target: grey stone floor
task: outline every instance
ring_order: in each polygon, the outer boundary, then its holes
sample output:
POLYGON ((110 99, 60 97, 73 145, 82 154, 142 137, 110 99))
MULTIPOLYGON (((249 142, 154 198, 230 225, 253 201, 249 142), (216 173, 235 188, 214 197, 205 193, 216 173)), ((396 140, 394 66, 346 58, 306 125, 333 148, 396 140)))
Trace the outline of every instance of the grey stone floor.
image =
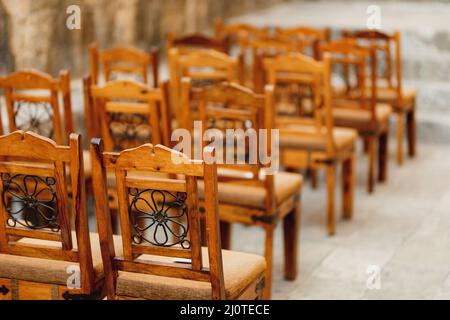
MULTIPOLYGON (((420 144, 417 158, 407 160, 401 168, 396 165, 391 142, 391 157, 389 165, 389 179, 387 183, 377 185, 376 192, 370 196, 366 191, 366 156, 360 151, 357 160, 357 187, 355 197, 354 218, 350 221, 338 219, 337 234, 333 237, 327 237, 325 229, 325 180, 322 172, 319 189, 313 191, 307 182, 303 189, 302 218, 300 249, 300 271, 298 279, 293 282, 283 280, 283 263, 282 230, 278 227, 275 245, 273 299, 450 299, 450 162, 450 147, 441 145, 420 144), (366 283, 369 277, 366 269, 375 265, 381 269, 380 290, 368 290, 366 283)), ((262 254, 264 246, 264 233, 257 228, 249 228, 236 225, 233 231, 233 249, 262 254)), ((340 191, 337 187, 338 209, 340 202, 340 191)))

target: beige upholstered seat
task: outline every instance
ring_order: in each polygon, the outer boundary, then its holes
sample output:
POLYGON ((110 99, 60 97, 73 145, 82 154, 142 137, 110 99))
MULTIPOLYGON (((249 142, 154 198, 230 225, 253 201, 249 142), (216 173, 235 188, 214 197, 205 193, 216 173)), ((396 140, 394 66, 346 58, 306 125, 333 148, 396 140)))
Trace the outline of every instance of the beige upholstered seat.
MULTIPOLYGON (((258 186, 250 185, 246 185, 246 181, 238 180, 236 182, 230 181, 218 183, 218 199, 220 203, 250 207, 261 209, 265 209, 266 189, 258 186)), ((278 205, 300 190, 303 183, 303 177, 299 174, 283 172, 279 172, 275 174, 274 182, 275 198, 278 205)), ((199 183, 199 197, 203 198, 203 193, 204 187, 203 183, 199 183)), ((219 168, 219 174, 222 172, 219 168)))
MULTIPOLYGON (((51 260, 36 258, 17 256, 12 255, 0 254, 0 278, 12 279, 53 284, 62 285, 66 285, 69 274, 67 268, 77 264, 72 262, 51 260)), ((93 263, 96 280, 103 278, 103 267, 101 255, 99 237, 97 233, 90 233, 93 263)), ((58 243, 51 241, 28 239, 24 239, 19 242, 30 244, 37 244, 57 247, 58 243)), ((72 233, 74 247, 77 247, 75 232, 72 233)), ((116 251, 120 254, 122 251, 122 247, 117 244, 116 251)), ((114 243, 120 244, 120 240, 114 243)))
MULTIPOLYGON (((211 300, 211 283, 152 275, 147 275, 120 271, 117 281, 117 294, 125 297, 156 300, 182 300, 186 299, 195 300, 211 300)), ((234 299, 238 297, 251 285, 261 279, 264 274, 266 267, 266 262, 264 258, 256 255, 232 251, 222 250, 223 265, 225 286, 226 299, 234 299)), ((143 255, 139 259, 150 259, 153 261, 172 261, 172 258, 159 256, 147 256, 143 255)), ((209 266, 207 249, 203 247, 203 263, 205 267, 209 266)))
MULTIPOLYGON (((397 92, 395 88, 382 87, 378 87, 376 92, 377 96, 377 101, 385 103, 395 104, 397 100, 397 92)), ((417 94, 416 90, 408 88, 404 88, 406 89, 402 89, 402 96, 403 102, 402 106, 407 108, 412 107, 415 98, 417 94)), ((365 90, 365 95, 366 99, 370 99, 373 94, 370 87, 365 90)), ((344 95, 346 90, 342 87, 336 89, 335 93, 339 95, 344 95)), ((359 91, 353 91, 355 92, 350 92, 355 94, 359 94, 359 91)))
MULTIPOLYGON (((309 136, 303 135, 300 137, 296 136, 296 130, 300 134, 304 133, 308 134, 313 133, 317 130, 314 126, 300 125, 293 125, 285 127, 291 130, 290 134, 281 134, 280 139, 280 148, 296 148, 314 151, 326 151, 326 141, 317 136, 309 136)), ((337 154, 341 151, 346 151, 353 148, 358 135, 356 130, 349 128, 341 128, 333 127, 333 139, 337 154)))
MULTIPOLYGON (((336 126, 350 127, 354 128, 361 132, 368 130, 370 126, 371 114, 369 110, 356 109, 343 107, 334 107, 333 110, 333 115, 334 121, 336 126)), ((392 113, 392 107, 388 104, 380 103, 376 103, 376 117, 378 126, 386 125, 392 113)))

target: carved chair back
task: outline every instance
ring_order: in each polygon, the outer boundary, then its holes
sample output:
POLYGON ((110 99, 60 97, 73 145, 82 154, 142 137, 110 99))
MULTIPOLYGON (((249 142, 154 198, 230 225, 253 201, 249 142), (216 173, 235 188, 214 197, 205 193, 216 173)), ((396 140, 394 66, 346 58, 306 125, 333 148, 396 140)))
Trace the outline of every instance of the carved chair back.
POLYGON ((345 31, 343 32, 343 36, 347 38, 355 39, 359 45, 371 47, 376 50, 377 65, 379 69, 377 71, 377 85, 380 87, 384 87, 396 90, 398 99, 401 99, 402 93, 402 77, 401 54, 401 38, 400 33, 398 30, 391 34, 386 33, 379 31, 371 31, 364 30, 355 32, 345 31))
POLYGON ((104 82, 120 79, 131 79, 148 84, 148 68, 152 68, 153 87, 158 87, 159 83, 159 50, 153 47, 150 54, 137 48, 129 46, 119 46, 101 51, 98 48, 96 43, 92 43, 90 49, 90 74, 93 84, 100 84, 100 75, 102 75, 104 82))
POLYGON ((377 62, 375 56, 375 47, 363 47, 357 44, 356 40, 350 39, 340 39, 324 44, 320 46, 321 52, 330 54, 332 66, 336 72, 344 82, 345 86, 345 93, 343 97, 333 96, 333 106, 344 106, 347 108, 352 108, 369 110, 371 113, 371 125, 375 126, 376 120, 376 110, 377 74, 373 71, 377 69, 377 62), (366 90, 371 90, 370 99, 366 100, 366 90), (370 82, 370 86, 366 85, 370 82))
MULTIPOLYGON (((273 91, 271 86, 267 87, 264 95, 257 95, 247 88, 233 83, 224 82, 201 88, 192 88, 189 79, 185 79, 183 83, 183 104, 184 114, 188 114, 190 102, 195 101, 199 106, 199 116, 202 126, 201 138, 206 134, 206 139, 210 139, 216 150, 216 159, 219 169, 219 180, 224 181, 243 182, 268 189, 266 202, 268 211, 272 207, 273 201, 273 175, 267 175, 262 179, 264 175, 264 168, 271 163, 263 164, 268 160, 261 157, 264 151, 267 157, 272 157, 271 142, 271 133, 273 117, 272 109, 273 91), (212 138, 208 136, 207 131, 214 135, 212 138), (218 139, 217 136, 222 136, 223 140, 218 139), (266 132, 258 131, 265 128, 266 132), (232 171, 240 173, 235 175, 232 171)), ((202 139, 203 148, 209 143, 202 139)), ((193 121, 187 115, 184 121, 193 121)), ((189 123, 184 125, 189 128, 189 123)))
POLYGON ((275 126, 280 129, 280 134, 286 136, 293 135, 297 139, 305 141, 305 148, 310 141, 321 142, 313 145, 324 146, 329 154, 333 155, 335 150, 332 132, 333 130, 333 121, 331 101, 330 66, 330 56, 326 54, 323 61, 317 61, 312 58, 299 53, 289 53, 272 58, 266 58, 264 61, 264 68, 269 83, 275 87, 275 99, 277 99, 277 89, 281 86, 293 84, 299 85, 302 90, 297 91, 297 107, 302 109, 304 101, 301 99, 305 96, 309 111, 298 110, 295 116, 282 114, 284 110, 279 109, 275 110, 276 117, 275 126), (298 126, 309 128, 313 130, 297 130, 298 126))
POLYGON ((128 80, 118 80, 107 82, 104 86, 90 85, 90 78, 85 78, 86 113, 93 116, 86 126, 91 127, 91 137, 102 137, 107 151, 119 151, 138 146, 144 143, 153 142, 159 144, 169 145, 170 131, 170 125, 168 116, 167 95, 167 84, 163 84, 160 88, 150 88, 143 84, 128 80))
POLYGON ((69 146, 58 146, 54 141, 31 132, 16 131, 10 134, 0 137, 0 173, 1 177, 0 186, 1 203, 0 210, 0 253, 5 254, 79 263, 81 272, 81 290, 87 294, 94 288, 94 275, 87 217, 82 145, 80 135, 70 134, 69 146), (58 242, 60 245, 33 244, 30 239, 58 242), (70 221, 74 221, 77 245, 76 250, 72 238, 72 230, 70 221), (69 183, 71 187, 71 202, 69 203, 68 187, 69 183))
POLYGON ((320 44, 325 42, 329 40, 330 36, 330 29, 320 29, 311 27, 301 26, 291 27, 284 28, 280 27, 276 27, 275 30, 276 37, 283 39, 291 39, 295 41, 300 41, 305 49, 303 53, 311 56, 317 60, 321 59, 320 58, 320 44))
POLYGON ((0 78, 0 87, 4 89, 4 94, 8 117, 9 131, 13 132, 17 130, 31 131, 54 140, 59 144, 63 144, 67 143, 69 136, 74 130, 71 106, 70 85, 70 74, 66 71, 61 71, 59 79, 54 79, 50 75, 33 70, 22 70, 0 78), (62 108, 59 106, 62 100, 62 108))
MULTIPOLYGON (((92 143, 91 150, 93 161, 97 219, 102 249, 109 298, 115 298, 115 276, 118 271, 123 271, 199 281, 212 283, 212 299, 225 299, 224 283, 217 204, 217 167, 213 164, 207 164, 202 161, 189 160, 186 156, 160 145, 153 146, 149 144, 117 153, 103 152, 103 142, 99 139, 92 143), (117 256, 114 250, 105 179, 107 170, 115 172, 119 209, 123 250, 123 256, 117 256), (204 196, 205 200, 204 213, 206 220, 206 235, 208 247, 209 267, 205 267, 202 260, 201 234, 197 184, 199 179, 203 179, 205 183, 204 196), (163 179, 148 177, 145 173, 164 173, 176 178, 163 179), (155 256, 166 257, 167 262, 158 261, 155 256), (153 259, 144 259, 141 255, 152 255, 153 259)), ((212 156, 213 150, 209 147, 205 152, 212 156)))
MULTIPOLYGON (((237 58, 231 57, 224 53, 209 49, 200 50, 181 55, 179 49, 171 49, 169 52, 170 78, 171 92, 171 101, 174 101, 173 105, 179 106, 181 102, 181 82, 184 77, 190 77, 193 86, 199 87, 223 81, 236 82, 241 82, 242 76, 242 66, 241 59, 237 58)), ((176 116, 177 120, 181 123, 180 112, 182 110, 177 109, 172 111, 176 116)), ((192 106, 194 113, 197 107, 192 106)))
POLYGON ((243 41, 242 47, 251 49, 253 64, 252 70, 253 74, 253 84, 255 92, 261 93, 264 91, 264 87, 268 80, 264 78, 264 73, 263 62, 264 58, 274 57, 280 54, 283 54, 291 52, 304 52, 304 45, 299 38, 296 39, 276 37, 266 37, 264 38, 259 38, 249 41, 243 41))

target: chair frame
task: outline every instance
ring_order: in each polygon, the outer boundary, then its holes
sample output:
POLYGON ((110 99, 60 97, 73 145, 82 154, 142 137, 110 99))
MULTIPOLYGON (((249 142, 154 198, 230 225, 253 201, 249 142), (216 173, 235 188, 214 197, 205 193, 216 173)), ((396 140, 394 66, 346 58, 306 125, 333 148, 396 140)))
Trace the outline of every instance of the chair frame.
POLYGON ((401 51, 401 35, 398 29, 392 34, 385 33, 380 31, 369 31, 365 30, 352 32, 344 30, 342 33, 344 37, 355 39, 364 46, 362 42, 366 42, 375 47, 377 51, 384 53, 386 64, 386 74, 381 76, 382 80, 386 80, 387 88, 395 91, 397 97, 393 100, 383 100, 377 97, 377 101, 391 103, 397 116, 397 162, 399 166, 403 163, 403 159, 404 125, 406 125, 408 146, 408 153, 410 157, 414 157, 416 153, 416 101, 415 96, 410 105, 408 101, 404 101, 403 97, 401 51), (395 74, 393 71, 393 65, 395 65, 395 74), (392 47, 394 47, 394 53, 392 53, 392 47))
POLYGON ((96 137, 103 137, 107 151, 113 151, 113 140, 110 134, 108 124, 108 114, 111 112, 130 114, 141 114, 149 116, 149 124, 152 131, 152 136, 155 140, 154 143, 159 144, 170 145, 170 126, 168 110, 168 83, 164 81, 159 88, 152 88, 140 83, 128 80, 117 80, 108 82, 103 86, 93 85, 89 76, 84 79, 84 93, 86 120, 86 125, 89 139, 96 137), (123 99, 132 100, 135 102, 114 102, 113 99, 123 99))
MULTIPOLYGON (((93 139, 91 146, 91 151, 94 162, 94 172, 97 219, 103 259, 105 268, 107 293, 109 299, 128 299, 116 295, 116 287, 117 275, 119 270, 137 273, 187 279, 204 282, 210 282, 212 289, 212 299, 225 299, 225 290, 221 250, 217 200, 217 169, 215 164, 207 164, 202 161, 189 160, 186 156, 160 145, 155 146, 147 144, 137 148, 123 151, 119 154, 104 152, 101 139, 93 139), (188 213, 190 249, 186 249, 151 245, 133 244, 129 213, 129 198, 126 192, 126 188, 136 188, 186 193, 186 201, 188 213), (122 229, 123 257, 117 257, 114 249, 111 223, 108 204, 106 200, 106 170, 114 170, 117 179, 121 223, 122 229), (206 236, 208 240, 209 268, 205 268, 202 263, 201 236, 199 206, 197 191, 197 181, 200 177, 206 181, 204 206, 207 229, 206 236), (140 170, 164 173, 175 175, 180 174, 185 176, 185 180, 169 179, 164 180, 148 178, 135 179, 126 175, 129 170, 140 170), (159 262, 143 261, 138 258, 143 254, 150 254, 191 260, 191 264, 163 263, 159 262), (180 158, 180 163, 175 163, 171 160, 174 155, 180 158)), ((215 150, 210 148, 204 151, 211 156, 215 150)))
POLYGON ((60 145, 68 142, 69 136, 74 130, 70 89, 70 75, 68 71, 61 71, 59 79, 52 78, 50 75, 34 70, 24 69, 0 78, 0 85, 4 90, 5 99, 9 125, 9 131, 13 132, 18 130, 16 123, 15 103, 25 101, 31 103, 48 103, 52 110, 54 137, 47 137, 53 139, 60 145), (32 95, 25 93, 15 93, 16 90, 43 90, 48 91, 49 96, 37 95, 32 95), (62 100, 62 110, 59 101, 59 96, 62 100))
POLYGON ((376 148, 376 142, 378 142, 378 181, 383 182, 387 181, 388 159, 388 148, 389 124, 379 127, 377 124, 376 112, 377 102, 377 88, 375 84, 377 83, 377 73, 372 71, 377 69, 377 64, 374 47, 365 47, 359 46, 353 39, 341 39, 324 44, 320 47, 322 53, 328 53, 332 55, 331 61, 332 65, 343 64, 343 77, 346 83, 346 94, 342 97, 333 97, 333 108, 339 108, 339 102, 354 102, 357 109, 369 110, 370 114, 370 118, 369 127, 362 131, 359 129, 359 134, 367 145, 368 157, 368 183, 367 188, 369 193, 373 193, 375 188, 375 164, 377 155, 376 148), (357 81, 357 86, 356 90, 359 91, 359 95, 355 97, 348 94, 351 90, 349 79, 349 69, 352 64, 359 70, 357 81), (366 72, 367 62, 369 62, 369 75, 371 84, 370 89, 371 94, 370 99, 366 99, 365 94, 367 89, 366 84, 366 72), (335 58, 333 54, 342 55, 342 58, 335 58))
MULTIPOLYGON (((81 135, 71 133, 69 146, 58 146, 54 141, 31 132, 16 131, 8 135, 0 137, 0 171, 4 174, 9 174, 23 175, 27 177, 51 177, 54 181, 54 193, 57 211, 58 232, 44 229, 40 230, 20 225, 7 225, 7 221, 11 216, 6 209, 3 195, 0 210, 0 253, 19 256, 72 262, 80 264, 81 289, 69 289, 65 286, 9 279, 0 279, 0 285, 5 286, 8 290, 7 294, 0 299, 89 299, 102 298, 103 280, 95 279, 89 235, 88 217, 86 210, 86 200, 81 135), (61 242, 61 247, 48 246, 37 244, 30 244, 18 242, 23 238, 27 238, 61 242), (71 208, 72 216, 75 226, 78 249, 73 248, 69 208, 71 208), (66 164, 69 165, 72 200, 70 206, 66 177, 66 164), (14 159, 27 159, 26 163, 14 159), (18 288, 12 285, 18 283, 18 288)), ((4 181, 0 185, 0 193, 4 193, 4 181)))
MULTIPOLYGON (((279 222, 283 220, 284 230, 285 264, 285 278, 289 280, 295 280, 297 276, 297 268, 300 215, 300 190, 280 204, 276 204, 274 189, 274 175, 266 175, 264 181, 260 181, 258 177, 264 166, 259 164, 231 165, 220 165, 225 167, 248 172, 252 174, 252 178, 245 178, 241 180, 266 189, 265 209, 261 209, 219 202, 219 209, 221 222, 222 244, 223 248, 231 248, 231 223, 237 223, 262 227, 265 231, 265 256, 267 264, 266 275, 266 285, 264 295, 264 299, 270 299, 271 294, 274 230, 279 222)), ((266 129, 270 132, 273 127, 273 108, 272 104, 273 94, 273 86, 267 86, 264 95, 254 94, 251 90, 240 85, 226 82, 202 88, 191 88, 190 79, 183 79, 183 108, 188 108, 191 100, 199 102, 200 112, 204 124, 207 117, 213 116, 220 118, 243 119, 243 111, 248 112, 248 117, 254 121, 258 120, 259 124, 255 127, 266 129), (228 112, 222 108, 218 110, 213 109, 208 112, 206 104, 208 101, 229 103, 235 105, 247 106, 247 111, 243 108, 228 112)), ((219 170, 218 181, 229 181, 229 177, 222 175, 219 170)), ((269 132, 268 143, 269 154, 271 154, 270 145, 270 134, 269 132)), ((190 128, 189 124, 184 124, 184 128, 190 128)))
POLYGON ((183 55, 176 47, 169 51, 170 85, 172 106, 177 106, 178 109, 173 109, 172 114, 177 120, 179 124, 183 122, 183 117, 182 113, 186 111, 179 107, 182 102, 182 78, 187 77, 197 80, 225 81, 241 83, 242 79, 242 59, 232 57, 222 52, 210 49, 197 50, 183 55), (213 70, 203 72, 190 71, 197 68, 208 68, 213 70))
POLYGON ((268 79, 268 83, 275 87, 278 83, 295 83, 312 87, 314 92, 312 99, 314 106, 313 116, 309 118, 302 117, 278 116, 276 110, 274 114, 276 115, 275 126, 280 129, 280 135, 291 136, 300 140, 311 141, 319 141, 324 145, 324 150, 315 150, 305 144, 305 148, 282 147, 282 162, 289 171, 295 171, 299 169, 325 169, 327 173, 327 230, 329 235, 334 235, 336 227, 335 208, 335 185, 337 165, 342 162, 342 210, 344 219, 351 219, 353 214, 355 167, 355 152, 353 148, 337 153, 333 137, 333 123, 330 75, 331 58, 327 53, 322 61, 318 61, 299 53, 289 53, 272 58, 265 58, 264 63, 264 69, 268 79), (311 132, 300 132, 294 128, 289 127, 293 125, 307 126, 316 129, 311 132), (289 72, 289 76, 282 76, 289 72))
POLYGON ((303 26, 297 26, 295 27, 285 27, 287 28, 277 27, 275 29, 275 33, 276 37, 285 38, 294 38, 295 40, 299 39, 302 41, 304 48, 309 47, 312 49, 313 57, 316 61, 320 59, 320 44, 326 42, 330 40, 330 32, 331 32, 329 28, 321 29, 311 27, 303 26))
POLYGON ((99 77, 102 73, 105 82, 110 81, 111 74, 115 72, 124 72, 132 74, 137 74, 141 76, 145 84, 149 84, 148 77, 148 70, 150 66, 152 69, 152 84, 155 88, 159 86, 159 50, 157 47, 153 47, 150 53, 146 53, 146 52, 134 47, 125 45, 121 45, 101 51, 98 48, 97 43, 93 42, 90 47, 90 73, 92 84, 99 84, 99 77), (130 64, 127 66, 114 65, 123 63, 130 64), (101 67, 103 72, 100 72, 101 67))

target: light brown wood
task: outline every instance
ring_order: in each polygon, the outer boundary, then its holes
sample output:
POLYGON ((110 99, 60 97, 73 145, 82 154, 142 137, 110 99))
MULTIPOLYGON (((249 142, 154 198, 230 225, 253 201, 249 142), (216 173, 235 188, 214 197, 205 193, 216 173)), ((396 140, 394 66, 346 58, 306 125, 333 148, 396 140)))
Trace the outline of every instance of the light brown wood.
POLYGON ((414 116, 416 96, 414 92, 412 96, 406 97, 402 79, 401 35, 398 29, 391 34, 379 31, 357 30, 352 32, 348 31, 343 31, 343 36, 354 39, 362 45, 375 47, 377 54, 377 58, 381 61, 377 63, 386 65, 385 72, 379 75, 379 78, 376 84, 378 93, 377 101, 391 104, 397 116, 397 164, 401 165, 403 161, 404 148, 403 147, 405 126, 408 133, 408 150, 409 156, 414 157, 416 148, 416 140, 415 135, 416 125, 414 116), (405 122, 405 117, 411 119, 405 122), (382 92, 388 92, 389 94, 382 94, 382 92))
MULTIPOLYGON (((377 81, 378 77, 377 73, 376 46, 365 47, 358 45, 355 39, 349 38, 337 40, 321 45, 321 51, 331 55, 333 65, 341 65, 343 71, 341 75, 346 84, 344 92, 335 94, 333 98, 333 108, 348 109, 353 109, 361 111, 368 112, 370 116, 364 125, 352 121, 352 116, 349 112, 344 116, 334 118, 337 125, 352 127, 358 130, 360 137, 367 142, 368 154, 368 171, 367 188, 369 193, 374 192, 375 186, 375 166, 377 154, 376 149, 376 143, 385 143, 381 140, 388 130, 389 117, 381 119, 377 116, 378 112, 377 97, 377 81), (355 77, 350 77, 351 70, 355 73, 355 77), (355 78, 354 84, 349 80, 355 78)), ((379 172, 386 170, 388 163, 388 157, 378 153, 378 156, 381 160, 378 167, 379 172)), ((382 147, 378 152, 382 152, 382 147)))
POLYGON ((103 78, 103 82, 107 82, 111 80, 111 75, 123 73, 136 76, 142 82, 149 85, 148 76, 148 69, 152 67, 152 84, 156 89, 159 85, 159 50, 154 46, 149 54, 137 48, 130 46, 118 46, 100 51, 96 43, 92 43, 90 47, 90 75, 92 84, 100 84, 100 74, 103 78))
MULTIPOLYGON (((29 190, 34 190, 30 196, 37 201, 45 203, 46 210, 52 210, 47 213, 47 218, 53 217, 51 225, 44 221, 30 228, 26 220, 19 222, 12 212, 8 211, 8 204, 4 202, 0 208, 0 253, 5 254, 52 260, 58 260, 72 262, 79 264, 81 272, 81 288, 78 294, 95 297, 97 291, 91 251, 86 206, 86 200, 81 137, 76 134, 71 134, 69 146, 58 146, 54 141, 31 132, 16 131, 10 134, 0 137, 0 156, 3 160, 0 169, 3 179, 15 179, 13 184, 0 183, 0 192, 7 194, 12 186, 19 186, 18 190, 12 190, 16 193, 20 193, 21 183, 28 186, 29 190), (40 240, 55 241, 57 245, 35 244, 19 241, 26 238, 40 240), (70 177, 70 183, 72 195, 71 204, 71 213, 73 217, 74 227, 70 222, 69 211, 68 182, 65 174, 70 177), (77 245, 75 250, 72 240, 72 229, 75 230, 77 245), (25 158, 26 164, 21 164, 25 158), (37 172, 32 172, 34 166, 37 172), (20 182, 21 176, 24 180, 20 182)), ((54 299, 58 297, 53 294, 52 284, 44 283, 25 282, 20 279, 12 279, 18 282, 19 293, 14 295, 17 299, 54 299)), ((2 197, 2 202, 8 201, 9 197, 2 197)), ((37 217, 37 212, 29 212, 37 217)))
MULTIPOLYGON (((218 206, 220 219, 227 224, 236 223, 241 223, 260 226, 265 230, 265 254, 267 265, 265 276, 266 284, 264 291, 264 299, 270 299, 271 291, 273 244, 273 230, 281 220, 286 219, 290 220, 285 225, 288 240, 298 242, 296 235, 298 231, 298 219, 300 202, 299 197, 301 190, 296 190, 283 202, 277 203, 275 199, 274 180, 273 175, 264 175, 265 178, 261 180, 265 167, 271 164, 262 165, 259 156, 256 163, 234 164, 218 164, 219 170, 218 180, 222 183, 228 183, 258 186, 266 190, 265 205, 264 209, 259 209, 222 202, 218 206), (232 169, 241 173, 237 176, 228 176, 221 169, 232 169), (286 216, 295 211, 295 218, 286 216)), ((224 82, 200 88, 193 88, 190 84, 190 79, 185 79, 182 96, 184 100, 182 106, 188 109, 192 102, 199 104, 199 118, 202 122, 203 130, 211 128, 225 132, 229 128, 246 128, 243 123, 251 123, 251 128, 257 130, 261 128, 267 129, 267 143, 263 144, 258 136, 258 145, 267 147, 268 155, 272 154, 270 149, 271 143, 270 131, 273 127, 274 116, 273 111, 273 86, 267 85, 264 95, 258 95, 249 89, 234 83, 224 82)), ((293 280, 296 274, 297 264, 297 243, 285 247, 287 251, 286 256, 286 278, 293 280)), ((225 245, 229 245, 229 233, 223 237, 225 245)), ((191 128, 188 122, 184 128, 191 128)), ((209 182, 205 179, 205 184, 209 182)), ((237 192, 236 197, 240 196, 237 192)))
POLYGON ((59 144, 64 144, 68 143, 70 133, 74 130, 71 102, 70 87, 70 75, 68 71, 61 71, 59 79, 53 78, 49 75, 35 70, 28 70, 24 69, 10 74, 4 77, 0 77, 0 86, 4 91, 5 102, 7 107, 9 131, 13 132, 17 130, 30 130, 55 140, 59 144), (59 105, 59 97, 63 101, 62 106, 59 105), (33 114, 33 110, 40 110, 33 114))
MULTIPOLYGON (((190 160, 184 155, 160 145, 146 144, 136 148, 125 150, 120 153, 104 152, 102 139, 94 139, 91 145, 93 163, 97 218, 103 259, 106 273, 106 283, 108 298, 113 299, 127 298, 117 296, 115 286, 119 270, 138 273, 187 279, 212 283, 211 299, 225 299, 225 293, 217 200, 217 165, 204 163, 200 160, 190 160), (158 198, 163 202, 157 205, 165 206, 164 201, 172 201, 185 204, 177 208, 186 208, 187 216, 184 224, 180 221, 178 232, 185 229, 186 233, 173 233, 173 237, 161 242, 153 231, 147 234, 139 234, 140 222, 132 219, 139 209, 135 204, 144 199, 146 192, 153 192, 148 201, 155 201, 155 192, 164 198, 158 198), (114 251, 111 220, 107 198, 106 170, 114 172, 116 179, 123 248, 123 256, 118 256, 114 251), (209 261, 209 269, 202 265, 201 235, 197 181, 200 177, 205 181, 203 206, 206 219, 206 233, 209 261), (143 254, 149 256, 161 256, 177 258, 190 258, 190 263, 163 262, 141 258, 143 254), (152 172, 156 174, 168 174, 170 178, 163 178, 141 175, 136 180, 136 172, 152 172), (166 199, 177 191, 177 200, 166 199), (133 171, 133 178, 129 178, 129 171, 133 171)), ((211 156, 214 149, 208 148, 204 151, 211 156)), ((151 214, 151 208, 144 209, 151 214)), ((175 210, 175 206, 170 210, 175 210)))
POLYGON ((236 82, 240 82, 242 78, 242 70, 241 59, 229 56, 225 53, 211 49, 202 49, 184 53, 177 48, 171 48, 168 53, 168 58, 170 77, 171 108, 172 107, 171 113, 173 118, 177 120, 179 125, 184 122, 183 113, 186 109, 179 107, 183 100, 181 96, 182 92, 182 79, 187 76, 197 83, 198 86, 224 81, 236 82))
POLYGON ((159 143, 170 146, 170 133, 167 97, 165 85, 160 88, 152 88, 140 83, 128 80, 117 80, 109 82, 102 86, 90 85, 92 81, 88 77, 84 81, 85 102, 87 106, 86 111, 87 127, 91 127, 90 137, 103 137, 107 151, 119 151, 128 148, 134 147, 147 142, 159 143))
MULTIPOLYGON (((296 115, 283 116, 281 108, 275 108, 275 126, 279 128, 281 137, 288 138, 299 142, 297 147, 281 145, 282 157, 282 163, 292 171, 302 169, 309 169, 315 171, 322 168, 327 170, 327 230, 330 235, 335 233, 336 220, 335 215, 335 168, 338 162, 345 162, 354 157, 354 145, 340 149, 336 147, 333 136, 334 126, 332 113, 331 96, 330 71, 331 57, 325 54, 323 63, 312 58, 299 53, 278 54, 275 58, 265 58, 264 63, 264 70, 268 83, 275 85, 276 91, 279 86, 293 84, 303 87, 309 87, 313 92, 306 97, 310 103, 311 109, 307 114, 298 109, 296 115)), ((351 207, 353 196, 353 188, 350 188, 343 196, 351 207)), ((343 171, 343 179, 354 180, 354 171, 343 171)), ((301 96, 301 90, 296 92, 301 96)), ((301 104, 297 107, 302 108, 301 104)))

